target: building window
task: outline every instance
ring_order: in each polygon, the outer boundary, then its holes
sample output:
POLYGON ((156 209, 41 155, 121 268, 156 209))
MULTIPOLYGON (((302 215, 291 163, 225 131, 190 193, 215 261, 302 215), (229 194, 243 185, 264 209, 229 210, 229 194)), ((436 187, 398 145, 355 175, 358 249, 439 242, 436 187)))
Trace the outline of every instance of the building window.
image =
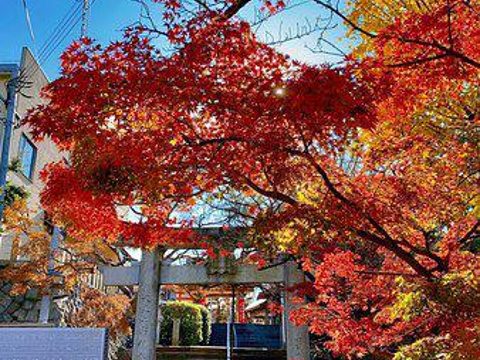
POLYGON ((34 170, 37 152, 37 150, 33 143, 23 134, 22 135, 20 140, 19 155, 21 168, 21 172, 29 179, 33 179, 34 170))

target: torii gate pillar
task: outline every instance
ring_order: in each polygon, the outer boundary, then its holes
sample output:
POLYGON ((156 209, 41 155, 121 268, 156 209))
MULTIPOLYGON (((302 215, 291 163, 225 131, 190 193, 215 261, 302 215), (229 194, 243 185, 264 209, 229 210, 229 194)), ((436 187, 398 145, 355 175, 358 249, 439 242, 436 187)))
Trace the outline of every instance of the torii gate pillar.
POLYGON ((285 288, 284 297, 284 324, 286 332, 286 344, 287 360, 310 360, 310 355, 308 326, 295 326, 291 320, 291 312, 302 304, 293 304, 294 294, 289 289, 289 288, 305 281, 304 274, 298 268, 294 262, 290 262, 284 265, 284 284, 285 288))
MULTIPOLYGON (((284 283, 287 290, 291 287, 304 281, 304 276, 295 263, 291 262, 279 267, 258 271, 255 265, 243 265, 238 268, 238 272, 234 275, 230 274, 209 274, 204 266, 197 265, 175 266, 161 266, 161 252, 157 249, 151 251, 143 251, 140 267, 118 268, 103 268, 105 285, 140 285, 137 297, 137 302, 133 356, 133 360, 156 360, 156 348, 160 283, 169 284, 220 284, 224 283, 237 284, 251 284, 260 282, 273 283, 284 283)), ((295 326, 291 320, 291 311, 301 305, 293 303, 294 295, 289 291, 285 291, 284 314, 284 321, 286 333, 286 351, 288 360, 309 360, 309 335, 307 326, 295 326)))
POLYGON ((135 323, 135 331, 133 351, 133 360, 156 360, 156 348, 159 299, 160 269, 161 261, 160 250, 157 248, 151 251, 142 251, 142 259, 140 265, 139 288, 137 296, 137 301, 135 323))

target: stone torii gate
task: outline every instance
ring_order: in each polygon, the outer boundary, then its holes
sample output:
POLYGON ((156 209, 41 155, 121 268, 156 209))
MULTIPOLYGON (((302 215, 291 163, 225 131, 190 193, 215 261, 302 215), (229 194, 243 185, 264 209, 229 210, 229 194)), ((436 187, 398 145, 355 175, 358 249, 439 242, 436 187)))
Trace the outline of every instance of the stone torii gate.
MULTIPOLYGON (((156 360, 156 343, 158 323, 159 293, 159 285, 200 285, 233 284, 283 283, 288 288, 304 281, 304 275, 293 262, 259 271, 255 265, 237 265, 234 272, 220 271, 212 273, 206 265, 161 265, 161 252, 156 249, 152 251, 143 251, 141 263, 128 267, 105 267, 101 269, 104 276, 104 285, 111 286, 118 286, 139 285, 136 314, 133 355, 133 360, 156 360)), ((297 327, 290 320, 290 313, 297 305, 293 305, 293 295, 285 290, 283 319, 286 332, 286 351, 288 360, 309 360, 309 341, 308 328, 304 326, 297 327)))

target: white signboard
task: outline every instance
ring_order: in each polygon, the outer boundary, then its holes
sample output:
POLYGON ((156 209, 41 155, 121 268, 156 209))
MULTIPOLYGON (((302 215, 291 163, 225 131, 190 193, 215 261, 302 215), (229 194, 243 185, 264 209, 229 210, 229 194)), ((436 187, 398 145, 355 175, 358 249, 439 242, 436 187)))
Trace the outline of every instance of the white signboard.
POLYGON ((0 328, 0 360, 105 360, 107 357, 107 329, 71 328, 0 328))

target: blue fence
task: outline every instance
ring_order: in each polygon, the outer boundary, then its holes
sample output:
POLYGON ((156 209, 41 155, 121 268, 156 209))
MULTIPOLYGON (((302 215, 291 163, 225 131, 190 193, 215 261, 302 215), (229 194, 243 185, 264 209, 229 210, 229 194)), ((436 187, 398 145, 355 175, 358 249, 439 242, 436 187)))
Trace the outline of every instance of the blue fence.
MULTIPOLYGON (((247 347, 252 348, 281 349, 283 346, 282 342, 281 325, 266 325, 244 324, 233 324, 233 346, 239 348, 247 347)), ((212 324, 212 332, 209 345, 214 346, 226 346, 227 342, 227 324, 212 324)))

